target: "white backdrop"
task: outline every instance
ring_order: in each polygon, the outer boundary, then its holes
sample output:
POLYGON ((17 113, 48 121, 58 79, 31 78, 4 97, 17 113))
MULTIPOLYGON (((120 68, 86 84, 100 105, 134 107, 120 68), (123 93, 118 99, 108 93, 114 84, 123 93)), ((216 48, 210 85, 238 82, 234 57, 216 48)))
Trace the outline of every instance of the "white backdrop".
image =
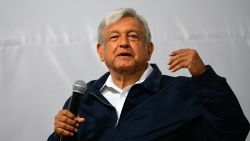
MULTIPOLYGON (((124 1, 110 0, 100 1, 94 0, 0 0, 0 110, 1 114, 0 119, 0 141, 45 141, 53 129, 53 119, 58 110, 62 107, 65 100, 71 95, 72 91, 71 85, 77 80, 80 79, 87 81, 97 78, 105 72, 106 68, 99 60, 95 49, 96 39, 96 30, 99 23, 106 14, 110 10, 122 7, 130 7, 134 8, 148 20, 152 33, 155 50, 154 55, 151 61, 158 64, 163 73, 170 75, 189 75, 186 70, 180 71, 174 74, 169 72, 166 65, 170 52, 181 48, 196 48, 206 64, 210 64, 215 69, 217 73, 227 78, 228 82, 238 98, 246 116, 250 120, 250 74, 249 58, 250 50, 250 1, 246 0, 187 0, 160 0, 156 1, 150 0, 122 0, 124 1)), ((250 137, 246 140, 250 141, 250 137)))

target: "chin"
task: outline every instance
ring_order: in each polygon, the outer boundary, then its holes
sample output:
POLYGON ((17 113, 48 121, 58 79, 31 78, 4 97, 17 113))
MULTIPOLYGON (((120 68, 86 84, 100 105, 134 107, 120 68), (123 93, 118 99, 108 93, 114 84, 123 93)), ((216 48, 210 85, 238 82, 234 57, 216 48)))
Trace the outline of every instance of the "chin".
POLYGON ((120 66, 122 67, 117 67, 117 69, 122 70, 130 70, 134 67, 128 66, 120 66))
POLYGON ((127 71, 135 69, 134 68, 134 66, 132 65, 125 64, 123 65, 117 65, 116 69, 122 71, 127 71))

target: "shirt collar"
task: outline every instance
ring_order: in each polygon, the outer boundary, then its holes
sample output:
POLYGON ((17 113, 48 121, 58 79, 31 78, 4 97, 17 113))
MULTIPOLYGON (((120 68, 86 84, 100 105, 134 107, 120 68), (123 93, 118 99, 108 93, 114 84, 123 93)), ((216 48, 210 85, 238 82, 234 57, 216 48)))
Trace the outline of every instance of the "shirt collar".
MULTIPOLYGON (((106 81, 100 90, 102 91, 102 89, 106 87, 111 88, 112 88, 117 91, 120 92, 123 90, 121 89, 114 84, 112 80, 110 73, 106 81)), ((143 74, 140 78, 135 84, 141 83, 145 81, 145 80, 150 74, 153 70, 152 66, 149 64, 148 64, 146 69, 143 74)), ((132 86, 127 86, 130 87, 132 86)))

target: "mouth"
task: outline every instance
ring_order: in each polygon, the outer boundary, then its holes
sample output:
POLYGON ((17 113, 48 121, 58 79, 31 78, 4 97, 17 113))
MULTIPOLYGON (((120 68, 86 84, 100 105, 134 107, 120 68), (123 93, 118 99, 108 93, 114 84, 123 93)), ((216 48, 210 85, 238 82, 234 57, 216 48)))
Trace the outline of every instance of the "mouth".
POLYGON ((129 57, 133 55, 129 53, 120 53, 116 56, 126 56, 124 57, 128 56, 129 57))

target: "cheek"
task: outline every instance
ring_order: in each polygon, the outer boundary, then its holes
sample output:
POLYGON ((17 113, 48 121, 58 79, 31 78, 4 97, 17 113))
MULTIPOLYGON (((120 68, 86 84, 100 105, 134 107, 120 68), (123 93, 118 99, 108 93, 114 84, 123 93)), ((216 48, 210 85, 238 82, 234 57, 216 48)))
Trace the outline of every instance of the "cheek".
POLYGON ((115 52, 114 49, 113 50, 111 46, 108 47, 105 47, 105 50, 103 51, 103 55, 105 59, 113 58, 111 57, 113 56, 115 52))
POLYGON ((105 47, 106 53, 111 54, 112 54, 116 51, 117 47, 117 44, 115 43, 107 43, 105 47))
POLYGON ((136 52, 138 54, 144 55, 146 52, 145 46, 141 45, 142 44, 138 45, 139 44, 135 45, 133 49, 135 53, 136 52))
POLYGON ((147 56, 149 56, 147 51, 144 47, 140 49, 137 49, 136 51, 136 55, 138 59, 143 60, 148 60, 149 57, 147 56))

